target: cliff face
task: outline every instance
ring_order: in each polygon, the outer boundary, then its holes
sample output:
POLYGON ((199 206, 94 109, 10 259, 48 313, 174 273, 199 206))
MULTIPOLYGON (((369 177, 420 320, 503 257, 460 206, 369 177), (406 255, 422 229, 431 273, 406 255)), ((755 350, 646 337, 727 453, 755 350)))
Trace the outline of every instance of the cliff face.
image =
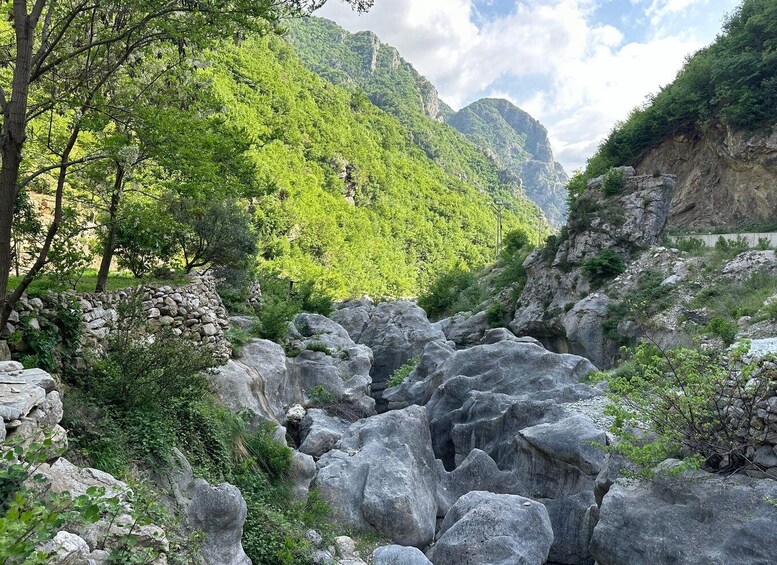
POLYGON ((569 179, 561 165, 554 160, 546 128, 530 115, 505 99, 482 99, 449 116, 446 121, 491 155, 507 173, 521 179, 522 187, 527 196, 537 203, 552 223, 558 225, 563 223, 567 212, 565 203, 566 195, 565 186, 569 179))
POLYGON ((437 90, 428 80, 417 72, 410 63, 404 60, 395 48, 382 42, 374 33, 367 31, 351 34, 333 22, 319 18, 311 17, 292 22, 287 37, 296 49, 306 66, 324 78, 336 84, 353 84, 363 90, 374 104, 384 110, 395 115, 410 112, 418 113, 436 121, 443 121, 452 111, 439 97, 437 90))
POLYGON ((636 164, 637 171, 643 174, 670 171, 677 176, 677 187, 671 206, 669 229, 731 227, 744 228, 760 224, 771 224, 777 221, 777 127, 766 133, 750 134, 733 131, 725 126, 719 125, 711 128, 694 128, 691 132, 668 139, 646 152, 636 164))

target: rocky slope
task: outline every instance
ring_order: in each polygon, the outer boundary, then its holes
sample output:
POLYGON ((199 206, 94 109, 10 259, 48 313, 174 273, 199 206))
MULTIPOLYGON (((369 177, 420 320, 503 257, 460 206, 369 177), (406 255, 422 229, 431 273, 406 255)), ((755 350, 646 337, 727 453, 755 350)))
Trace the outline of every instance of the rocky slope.
POLYGON ((647 150, 635 163, 636 170, 643 174, 670 171, 677 176, 677 185, 669 220, 669 227, 674 229, 732 227, 742 228, 754 225, 774 224, 777 213, 777 129, 754 134, 719 124, 711 127, 694 127, 687 133, 676 135, 647 150))
POLYGON ((477 145, 487 151, 506 172, 520 179, 522 188, 528 197, 538 204, 552 223, 556 225, 562 224, 566 216, 566 184, 569 179, 562 166, 554 160, 547 132, 543 125, 527 113, 506 100, 498 99, 482 99, 447 117, 445 121, 470 138, 477 145))

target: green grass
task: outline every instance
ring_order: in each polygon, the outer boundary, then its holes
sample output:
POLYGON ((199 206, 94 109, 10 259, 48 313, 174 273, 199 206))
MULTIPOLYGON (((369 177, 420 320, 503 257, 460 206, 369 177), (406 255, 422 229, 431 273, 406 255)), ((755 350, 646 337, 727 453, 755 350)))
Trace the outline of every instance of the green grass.
MULTIPOLYGON (((49 277, 45 276, 35 279, 28 288, 27 293, 31 295, 39 294, 48 291, 64 291, 71 290, 81 293, 95 292, 97 280, 97 270, 87 270, 75 285, 59 282, 49 277)), ((110 274, 106 287, 106 291, 111 291, 153 284, 164 284, 173 285, 185 283, 187 278, 181 273, 177 273, 171 278, 158 278, 152 277, 136 278, 127 272, 119 272, 110 274)), ((9 290, 16 289, 23 277, 12 276, 9 280, 9 290)))

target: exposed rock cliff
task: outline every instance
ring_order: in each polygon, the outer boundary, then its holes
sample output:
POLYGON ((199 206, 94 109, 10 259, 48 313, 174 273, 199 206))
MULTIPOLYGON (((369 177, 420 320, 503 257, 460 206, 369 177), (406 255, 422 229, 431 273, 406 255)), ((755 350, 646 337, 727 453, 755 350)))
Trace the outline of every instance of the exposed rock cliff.
POLYGON ((439 97, 437 90, 428 80, 417 72, 411 64, 402 58, 396 48, 382 42, 374 33, 367 31, 351 34, 333 22, 320 18, 310 17, 291 23, 288 38, 295 47, 306 65, 317 74, 336 84, 353 84, 365 91, 375 105, 393 114, 407 110, 419 113, 435 121, 443 121, 452 111, 439 97))
POLYGON ((489 152, 505 172, 521 179, 522 187, 527 196, 536 202, 554 224, 562 223, 566 215, 566 195, 565 186, 569 179, 561 165, 554 160, 546 128, 530 115, 505 99, 481 99, 448 117, 446 121, 469 138, 477 145, 489 152))
POLYGON ((777 127, 768 132, 750 134, 720 125, 714 127, 694 129, 666 140, 645 153, 636 163, 637 171, 644 174, 670 171, 677 176, 677 187, 672 204, 669 222, 669 228, 742 227, 758 224, 771 224, 777 219, 777 127))
POLYGON ((586 263, 608 252, 626 262, 637 251, 654 245, 665 228, 676 180, 672 175, 650 175, 636 176, 632 167, 622 168, 624 185, 618 194, 608 196, 604 194, 604 176, 589 182, 585 195, 580 198, 567 227, 569 236, 555 250, 551 247, 531 253, 524 264, 528 277, 526 286, 520 298, 511 328, 519 335, 530 335, 542 340, 553 349, 585 356, 600 368, 608 367, 619 345, 608 341, 602 326, 611 300, 606 294, 597 292, 585 267, 586 263))

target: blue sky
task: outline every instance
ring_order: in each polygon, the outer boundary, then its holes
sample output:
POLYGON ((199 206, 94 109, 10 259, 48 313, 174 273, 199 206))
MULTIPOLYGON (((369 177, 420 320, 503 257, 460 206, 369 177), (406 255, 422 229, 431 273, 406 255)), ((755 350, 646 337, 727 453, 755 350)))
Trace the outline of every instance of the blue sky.
POLYGON ((395 48, 439 89, 442 99, 456 109, 485 96, 507 98, 531 114, 547 126, 556 157, 569 172, 582 166, 617 121, 625 118, 631 109, 645 101, 646 97, 672 80, 687 56, 712 41, 720 30, 724 16, 736 8, 740 0, 377 0, 370 13, 359 15, 337 0, 330 0, 316 15, 332 19, 350 31, 370 30, 395 48))

